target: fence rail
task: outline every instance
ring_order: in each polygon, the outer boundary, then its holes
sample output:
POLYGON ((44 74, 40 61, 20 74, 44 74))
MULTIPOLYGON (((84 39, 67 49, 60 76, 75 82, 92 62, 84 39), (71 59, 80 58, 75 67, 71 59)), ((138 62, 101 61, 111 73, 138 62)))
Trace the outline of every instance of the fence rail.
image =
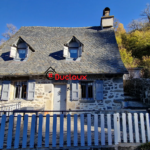
POLYGON ((2 115, 2 121, 0 129, 0 149, 5 148, 9 149, 14 148, 33 148, 50 147, 54 148, 58 147, 60 148, 73 146, 74 147, 80 146, 82 147, 89 146, 87 147, 98 146, 110 146, 117 145, 120 143, 141 143, 150 142, 149 113, 125 113, 103 114, 81 114, 76 114, 72 115, 68 114, 66 115, 62 114, 58 115, 57 114, 51 115, 47 114, 45 117, 42 113, 37 117, 35 114, 30 117, 26 114, 24 117, 19 115, 15 119, 14 115, 10 115, 8 125, 6 122, 6 114, 2 115))

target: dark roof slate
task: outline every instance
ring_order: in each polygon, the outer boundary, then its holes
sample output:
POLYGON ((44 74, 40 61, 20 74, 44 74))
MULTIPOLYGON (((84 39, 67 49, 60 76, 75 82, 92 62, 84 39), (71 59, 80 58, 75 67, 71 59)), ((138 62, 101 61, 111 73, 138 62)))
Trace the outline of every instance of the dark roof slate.
POLYGON ((55 69, 56 72, 62 74, 93 74, 91 73, 98 74, 103 74, 128 73, 121 59, 115 37, 114 30, 113 28, 102 30, 98 27, 77 27, 73 28, 63 27, 21 27, 21 29, 12 37, 4 43, 0 50, 0 75, 40 75, 44 73, 50 66, 55 69), (84 51, 80 61, 66 61, 63 57, 63 46, 73 35, 84 44, 84 51), (18 39, 19 36, 30 45, 35 52, 31 51, 29 58, 25 61, 15 61, 9 57, 10 46, 18 39))

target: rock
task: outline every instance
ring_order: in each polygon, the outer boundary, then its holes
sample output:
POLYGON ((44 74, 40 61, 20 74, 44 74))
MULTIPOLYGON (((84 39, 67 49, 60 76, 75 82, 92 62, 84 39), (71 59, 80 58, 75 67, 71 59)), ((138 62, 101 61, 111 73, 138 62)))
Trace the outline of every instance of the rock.
POLYGON ((107 109, 112 109, 112 107, 107 107, 107 109))
POLYGON ((125 99, 117 99, 112 101, 114 101, 114 103, 120 103, 125 99))
POLYGON ((113 98, 114 96, 115 95, 112 95, 108 96, 108 98, 113 98))
POLYGON ((123 88, 123 84, 121 84, 120 83, 119 88, 123 88))
POLYGON ((106 100, 105 102, 106 104, 111 103, 111 100, 106 100))

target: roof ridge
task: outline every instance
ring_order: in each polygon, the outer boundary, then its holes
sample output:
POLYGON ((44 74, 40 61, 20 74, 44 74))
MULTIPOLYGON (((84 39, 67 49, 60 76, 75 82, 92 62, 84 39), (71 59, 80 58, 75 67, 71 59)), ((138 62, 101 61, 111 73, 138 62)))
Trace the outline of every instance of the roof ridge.
POLYGON ((79 27, 57 27, 43 26, 23 26, 20 28, 27 28, 32 27, 33 28, 37 27, 48 28, 85 28, 98 27, 100 28, 102 26, 93 26, 79 27))

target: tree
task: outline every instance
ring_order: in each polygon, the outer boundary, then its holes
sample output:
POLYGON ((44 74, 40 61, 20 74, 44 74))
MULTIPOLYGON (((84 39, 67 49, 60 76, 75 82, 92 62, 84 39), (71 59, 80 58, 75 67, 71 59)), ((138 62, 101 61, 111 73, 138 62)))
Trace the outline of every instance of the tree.
POLYGON ((149 23, 150 23, 150 4, 146 4, 147 7, 142 11, 141 16, 143 16, 147 18, 149 23))
POLYGON ((145 22, 140 19, 136 19, 138 20, 132 20, 131 23, 128 24, 128 27, 129 31, 133 31, 142 29, 145 25, 145 22))
POLYGON ((15 26, 12 24, 8 24, 6 26, 7 28, 6 32, 2 34, 3 37, 0 41, 0 45, 6 41, 7 40, 13 35, 17 32, 17 30, 16 26, 15 26))
POLYGON ((116 29, 117 29, 120 22, 119 21, 117 18, 114 18, 114 24, 113 22, 114 26, 114 30, 116 31, 116 29))
POLYGON ((7 24, 7 26, 6 24, 7 28, 6 32, 1 35, 7 40, 13 35, 17 32, 17 28, 12 24, 7 24))
POLYGON ((124 27, 122 23, 119 23, 118 25, 118 29, 117 27, 116 32, 118 32, 119 34, 123 34, 127 31, 124 29, 124 27))

